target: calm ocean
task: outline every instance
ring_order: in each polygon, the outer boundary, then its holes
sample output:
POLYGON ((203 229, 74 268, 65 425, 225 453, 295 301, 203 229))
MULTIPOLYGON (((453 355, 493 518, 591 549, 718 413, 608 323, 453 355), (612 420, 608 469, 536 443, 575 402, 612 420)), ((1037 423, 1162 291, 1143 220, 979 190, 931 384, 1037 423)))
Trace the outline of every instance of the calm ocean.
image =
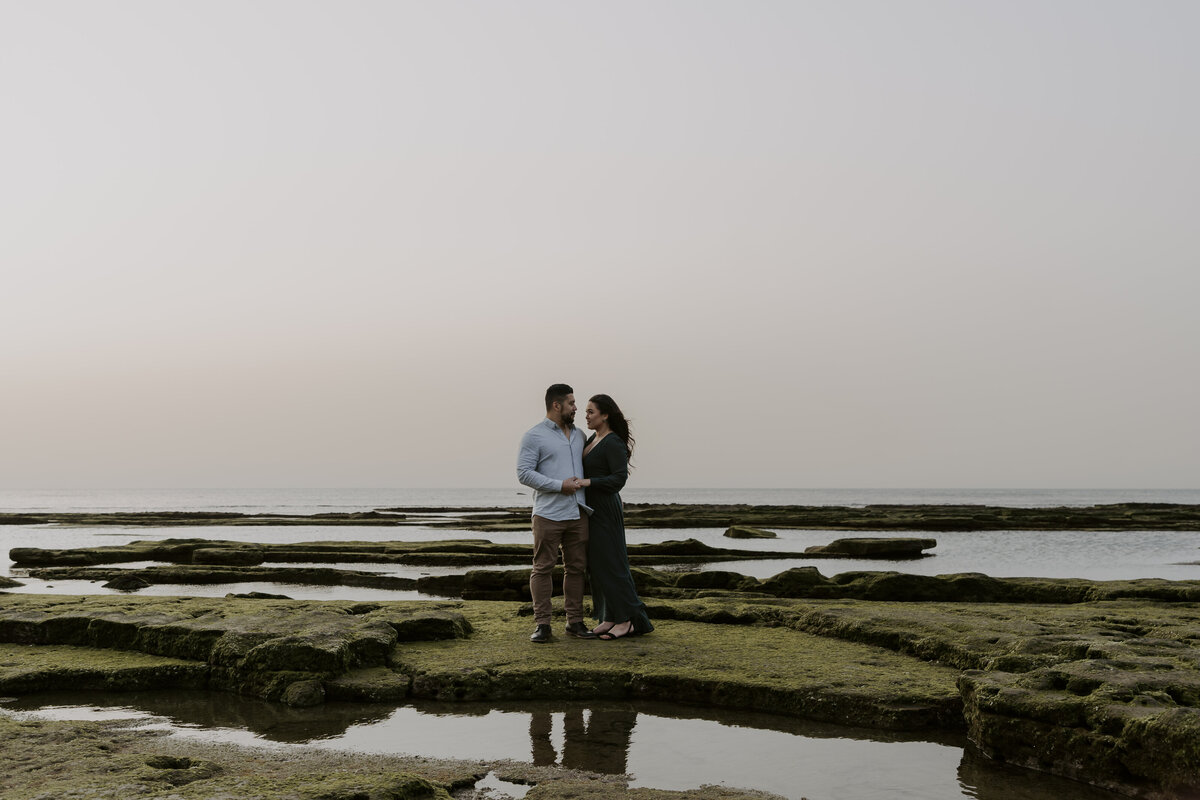
MULTIPOLYGON (((510 488, 441 489, 166 489, 18 490, 0 489, 0 511, 134 511, 197 510, 254 513, 314 513, 367 510, 399 506, 456 507, 511 507, 531 504, 527 488, 518 486, 510 488)), ((1200 504, 1200 489, 770 489, 690 488, 656 489, 629 488, 621 494, 626 503, 705 503, 775 505, 973 504, 1020 507, 1084 506, 1128 502, 1200 504)))

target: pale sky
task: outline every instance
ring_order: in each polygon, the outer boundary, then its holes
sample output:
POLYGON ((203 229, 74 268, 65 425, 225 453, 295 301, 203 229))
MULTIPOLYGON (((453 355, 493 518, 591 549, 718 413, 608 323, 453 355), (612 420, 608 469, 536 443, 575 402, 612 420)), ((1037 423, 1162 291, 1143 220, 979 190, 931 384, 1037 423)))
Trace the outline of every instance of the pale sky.
POLYGON ((1200 484, 1200 3, 1157 1, 599 2, 36 2, 0 0, 0 377, 0 488, 513 486, 518 437, 543 416, 542 393, 554 381, 614 396, 634 422, 638 487, 992 487, 1197 488, 1200 484))

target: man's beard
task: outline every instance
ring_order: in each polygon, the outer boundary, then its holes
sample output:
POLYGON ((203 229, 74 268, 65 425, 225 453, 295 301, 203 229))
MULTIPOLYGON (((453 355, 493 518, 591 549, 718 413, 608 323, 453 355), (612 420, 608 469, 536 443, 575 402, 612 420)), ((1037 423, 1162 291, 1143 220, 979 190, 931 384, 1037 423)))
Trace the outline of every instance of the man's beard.
POLYGON ((573 424, 577 412, 566 412, 562 414, 562 419, 565 424, 573 424))

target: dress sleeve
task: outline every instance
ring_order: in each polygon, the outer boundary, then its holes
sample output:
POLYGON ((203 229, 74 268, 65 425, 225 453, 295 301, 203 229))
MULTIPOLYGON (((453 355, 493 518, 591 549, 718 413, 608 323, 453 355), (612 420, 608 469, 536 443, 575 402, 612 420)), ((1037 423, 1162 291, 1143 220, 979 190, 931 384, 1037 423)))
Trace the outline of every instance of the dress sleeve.
POLYGON ((604 461, 605 475, 592 478, 590 488, 604 494, 616 494, 625 486, 628 476, 628 456, 623 442, 618 439, 614 442, 609 442, 603 449, 602 454, 604 461))

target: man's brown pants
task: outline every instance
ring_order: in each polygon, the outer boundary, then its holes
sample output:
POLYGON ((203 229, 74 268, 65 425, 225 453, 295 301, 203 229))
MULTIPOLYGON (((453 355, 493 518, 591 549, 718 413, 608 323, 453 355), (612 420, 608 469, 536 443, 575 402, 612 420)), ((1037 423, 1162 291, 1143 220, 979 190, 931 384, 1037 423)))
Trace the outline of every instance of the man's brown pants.
POLYGON ((532 521, 534 543, 533 568, 530 580, 530 587, 536 624, 551 624, 552 613, 553 573, 561 547, 564 564, 564 605, 568 623, 583 621, 583 600, 587 553, 588 530, 587 517, 581 512, 580 518, 575 520, 553 521, 534 515, 532 521))

